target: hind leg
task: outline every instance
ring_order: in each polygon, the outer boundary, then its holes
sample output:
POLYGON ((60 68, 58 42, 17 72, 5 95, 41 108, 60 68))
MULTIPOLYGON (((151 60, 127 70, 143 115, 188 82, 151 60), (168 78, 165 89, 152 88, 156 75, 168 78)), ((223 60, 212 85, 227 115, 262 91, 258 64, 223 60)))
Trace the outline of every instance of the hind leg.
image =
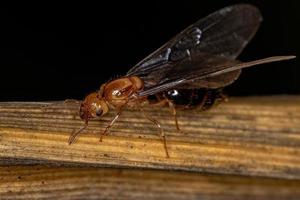
MULTIPOLYGON (((160 123, 155 119, 151 117, 145 112, 140 104, 141 103, 137 103, 137 106, 141 112, 142 112, 145 117, 146 118, 154 124, 158 129, 160 133, 160 135, 162 139, 166 155, 167 159, 168 158, 170 157, 168 151, 167 145, 166 138, 165 134, 162 128, 160 123)), ((163 100, 160 102, 157 103, 166 104, 166 102, 167 101, 163 100)))
POLYGON ((221 89, 217 90, 207 90, 203 97, 203 98, 201 102, 198 106, 202 111, 208 110, 220 103, 227 101, 227 96, 223 93, 221 89))
POLYGON ((158 98, 158 102, 151 104, 153 106, 163 106, 168 105, 169 108, 172 115, 173 115, 175 123, 176 128, 178 131, 182 131, 181 130, 179 127, 178 119, 177 118, 177 114, 175 106, 175 104, 164 95, 163 95, 162 99, 161 97, 158 98))

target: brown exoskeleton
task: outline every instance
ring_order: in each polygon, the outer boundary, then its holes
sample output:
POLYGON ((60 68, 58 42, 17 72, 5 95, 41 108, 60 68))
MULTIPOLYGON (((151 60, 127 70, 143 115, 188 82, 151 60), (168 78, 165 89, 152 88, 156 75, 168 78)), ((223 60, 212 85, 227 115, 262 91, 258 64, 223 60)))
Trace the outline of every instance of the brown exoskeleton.
MULTIPOLYGON (((80 116, 85 122, 85 126, 77 132, 71 135, 69 141, 70 145, 76 137, 87 125, 89 120, 94 118, 103 116, 112 108, 117 109, 117 114, 111 121, 102 134, 106 134, 109 129, 119 117, 123 109, 127 106, 137 106, 143 111, 142 105, 149 97, 154 96, 157 98, 157 102, 161 105, 167 104, 171 109, 174 116, 177 129, 179 130, 176 114, 175 106, 181 104, 192 106, 198 105, 203 106, 211 105, 217 96, 214 91, 231 84, 240 76, 241 69, 261 64, 291 59, 296 56, 276 56, 248 62, 241 62, 236 59, 237 57, 252 38, 256 32, 262 19, 260 12, 255 6, 243 4, 226 7, 201 19, 180 33, 156 51, 137 64, 123 77, 111 81, 102 85, 99 91, 88 95, 82 103, 80 107, 80 116)), ((164 133, 158 121, 152 118, 143 112, 146 118, 152 122, 159 128, 164 144, 166 156, 169 157, 164 133)))

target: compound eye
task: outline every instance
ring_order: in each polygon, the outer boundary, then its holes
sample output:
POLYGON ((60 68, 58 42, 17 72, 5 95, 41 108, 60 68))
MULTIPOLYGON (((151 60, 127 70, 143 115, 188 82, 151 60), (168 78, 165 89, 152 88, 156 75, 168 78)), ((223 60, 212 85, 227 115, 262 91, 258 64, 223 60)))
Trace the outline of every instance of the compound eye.
POLYGON ((102 109, 97 109, 95 113, 97 117, 100 117, 102 115, 103 111, 102 109))

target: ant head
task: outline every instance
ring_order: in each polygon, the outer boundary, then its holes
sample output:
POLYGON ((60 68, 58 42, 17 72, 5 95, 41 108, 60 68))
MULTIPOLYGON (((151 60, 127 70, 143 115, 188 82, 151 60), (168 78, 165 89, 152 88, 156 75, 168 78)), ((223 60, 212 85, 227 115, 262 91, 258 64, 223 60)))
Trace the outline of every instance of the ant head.
POLYGON ((105 114, 109 111, 109 109, 107 104, 97 92, 95 92, 88 95, 81 104, 79 114, 80 114, 80 118, 86 121, 87 121, 94 118, 103 116, 105 114))

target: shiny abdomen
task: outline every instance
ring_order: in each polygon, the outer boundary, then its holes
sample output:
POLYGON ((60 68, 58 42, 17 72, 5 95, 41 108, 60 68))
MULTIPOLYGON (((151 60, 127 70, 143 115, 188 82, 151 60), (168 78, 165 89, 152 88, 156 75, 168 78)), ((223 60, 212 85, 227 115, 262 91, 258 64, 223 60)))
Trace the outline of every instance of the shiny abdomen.
POLYGON ((222 93, 220 89, 174 89, 166 92, 165 91, 163 95, 174 103, 177 107, 182 108, 191 108, 200 107, 204 110, 211 108, 213 106, 215 102, 223 99, 222 93))

